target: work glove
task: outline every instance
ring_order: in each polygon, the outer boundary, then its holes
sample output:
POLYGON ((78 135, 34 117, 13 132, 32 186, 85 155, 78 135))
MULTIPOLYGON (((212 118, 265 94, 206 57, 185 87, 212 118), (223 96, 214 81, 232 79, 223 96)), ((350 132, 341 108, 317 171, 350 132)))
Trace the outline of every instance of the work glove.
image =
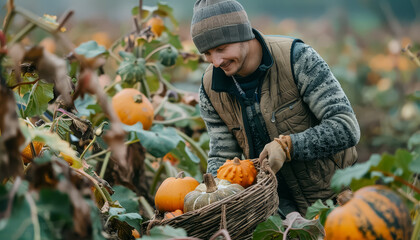
POLYGON ((261 161, 266 158, 268 159, 269 166, 270 166, 272 170, 276 173, 281 169, 285 161, 286 162, 291 161, 291 157, 290 153, 292 149, 292 145, 290 136, 286 135, 280 135, 279 138, 276 138, 271 142, 265 145, 265 146, 259 157, 259 161, 261 161))

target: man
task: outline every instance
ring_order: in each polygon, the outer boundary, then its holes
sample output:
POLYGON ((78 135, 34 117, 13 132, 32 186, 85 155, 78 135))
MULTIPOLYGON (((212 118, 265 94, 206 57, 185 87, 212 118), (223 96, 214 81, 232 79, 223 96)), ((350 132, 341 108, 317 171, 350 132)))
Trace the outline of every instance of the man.
POLYGON ((201 115, 206 124, 210 138, 210 147, 207 171, 216 176, 218 168, 227 160, 243 155, 247 159, 267 159, 278 180, 279 212, 284 217, 292 211, 297 211, 304 215, 308 207, 318 199, 333 199, 336 195, 330 188, 330 180, 336 169, 344 168, 355 163, 358 157, 354 146, 359 142, 360 130, 354 112, 343 90, 325 62, 312 48, 298 39, 281 36, 266 36, 251 27, 246 13, 241 4, 234 0, 198 0, 194 7, 191 28, 192 38, 197 48, 211 64, 204 73, 200 90, 200 105, 201 115))

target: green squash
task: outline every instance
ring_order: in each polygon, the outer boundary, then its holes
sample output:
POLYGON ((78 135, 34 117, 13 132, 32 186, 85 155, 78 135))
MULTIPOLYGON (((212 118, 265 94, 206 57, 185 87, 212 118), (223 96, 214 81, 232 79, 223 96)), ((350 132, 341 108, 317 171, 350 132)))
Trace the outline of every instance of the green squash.
POLYGON ((215 179, 211 174, 207 173, 208 174, 204 174, 204 183, 202 183, 195 188, 195 190, 187 194, 184 199, 184 213, 195 210, 199 209, 210 204, 218 201, 244 190, 244 188, 238 184, 231 184, 229 181, 217 178, 215 179))

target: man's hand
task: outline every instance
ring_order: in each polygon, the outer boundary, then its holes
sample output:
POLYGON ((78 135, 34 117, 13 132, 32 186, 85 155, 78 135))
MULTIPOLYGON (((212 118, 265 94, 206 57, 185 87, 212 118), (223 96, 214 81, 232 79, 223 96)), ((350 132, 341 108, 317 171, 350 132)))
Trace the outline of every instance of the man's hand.
POLYGON ((272 170, 276 173, 281 169, 285 161, 291 161, 291 154, 290 156, 291 148, 291 141, 290 136, 288 136, 280 135, 279 138, 275 138, 272 142, 268 143, 264 148, 259 157, 260 162, 261 161, 266 158, 268 158, 268 161, 270 166, 272 170))
POLYGON ((276 141, 275 140, 271 142, 265 145, 265 146, 259 157, 260 162, 261 161, 266 158, 268 158, 268 161, 270 166, 272 170, 276 173, 281 169, 283 165, 286 160, 286 154, 283 149, 281 145, 276 141))

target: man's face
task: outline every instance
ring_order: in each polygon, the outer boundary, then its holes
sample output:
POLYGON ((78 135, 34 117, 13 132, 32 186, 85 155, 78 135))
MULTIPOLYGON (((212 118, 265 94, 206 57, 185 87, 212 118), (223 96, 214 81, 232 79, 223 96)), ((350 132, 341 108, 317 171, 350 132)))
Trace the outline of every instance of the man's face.
POLYGON ((231 76, 237 74, 241 76, 241 71, 245 70, 244 69, 244 65, 245 61, 248 51, 248 45, 243 42, 239 42, 237 43, 233 43, 221 45, 212 49, 211 49, 204 53, 206 60, 214 65, 215 67, 220 68, 224 71, 227 76, 231 76))

